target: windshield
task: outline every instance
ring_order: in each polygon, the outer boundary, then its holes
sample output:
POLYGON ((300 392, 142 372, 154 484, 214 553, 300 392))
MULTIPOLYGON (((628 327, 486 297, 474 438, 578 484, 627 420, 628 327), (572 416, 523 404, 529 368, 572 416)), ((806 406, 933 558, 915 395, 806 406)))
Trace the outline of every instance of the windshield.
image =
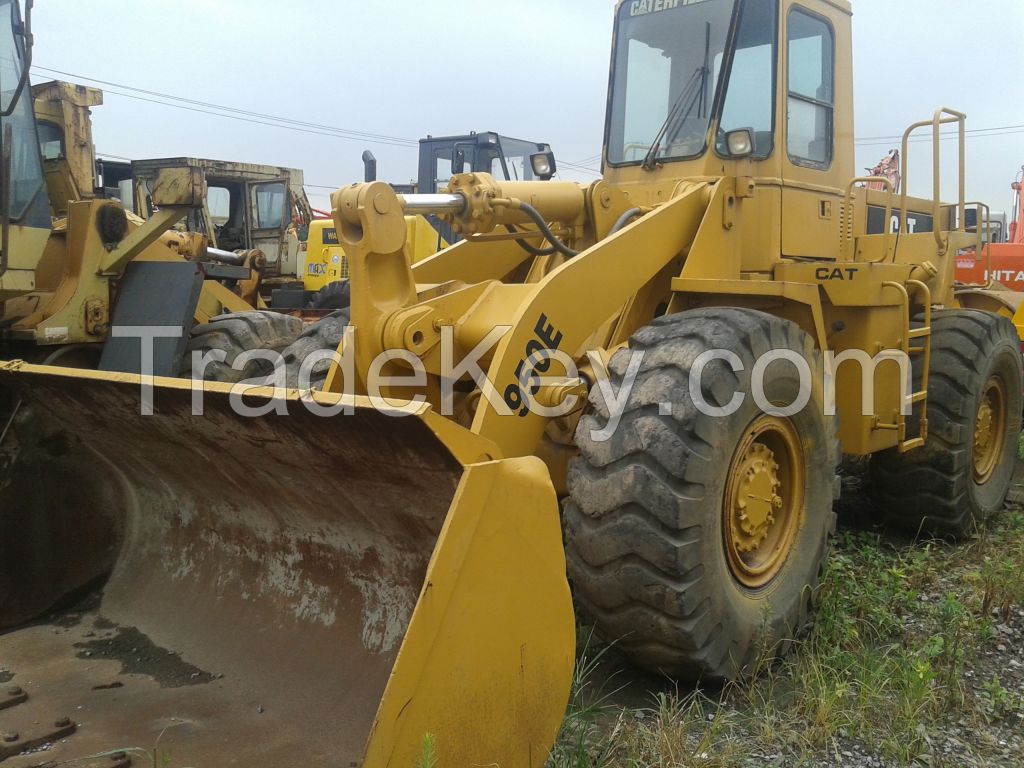
POLYGON ((620 7, 609 123, 608 159, 611 164, 641 163, 647 161, 693 157, 704 153, 712 107, 713 89, 723 57, 735 0, 631 0, 620 7))

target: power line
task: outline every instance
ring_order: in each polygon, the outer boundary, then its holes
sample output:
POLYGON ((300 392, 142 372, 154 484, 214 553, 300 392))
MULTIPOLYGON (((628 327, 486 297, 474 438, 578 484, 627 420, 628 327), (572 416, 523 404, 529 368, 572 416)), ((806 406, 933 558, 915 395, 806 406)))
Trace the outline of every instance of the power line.
POLYGON ((562 161, 558 161, 558 165, 567 167, 576 170, 599 176, 603 174, 599 170, 579 164, 562 161))
MULTIPOLYGON (((34 70, 104 85, 133 92, 129 93, 106 90, 109 94, 178 109, 234 120, 310 134, 399 147, 414 147, 419 145, 417 140, 309 122, 183 97, 37 65, 32 65, 34 70), (157 99, 164 99, 180 103, 170 103, 157 99), (134 94, 143 94, 154 98, 147 98, 134 94)), ((965 130, 967 138, 994 137, 1024 133, 1024 124, 965 130)), ((862 147, 879 146, 902 140, 902 135, 862 137, 855 140, 855 144, 862 147)), ((590 162, 600 159, 601 153, 576 162, 561 161, 562 165, 575 170, 596 175, 602 175, 599 170, 589 166, 590 162)), ((932 141, 930 136, 919 135, 911 138, 909 143, 920 143, 932 141)), ((959 132, 944 132, 940 139, 945 141, 957 139, 959 132)))
POLYGON ((132 92, 127 93, 105 89, 106 93, 156 104, 220 117, 318 135, 403 147, 414 147, 419 145, 417 140, 367 132, 314 123, 172 95, 56 69, 33 65, 34 70, 99 84, 132 92), (164 99, 179 103, 170 103, 157 99, 164 99))
MULTIPOLYGON (((287 118, 140 88, 124 84, 33 64, 33 70, 104 85, 104 93, 172 108, 260 125, 309 134, 408 148, 419 146, 418 140, 360 131, 287 118), (122 90, 109 90, 115 88, 122 90)), ((575 163, 563 161, 562 165, 575 170, 599 176, 601 172, 583 163, 575 163)))
MULTIPOLYGON (((968 139, 989 138, 1022 134, 1024 130, 1019 130, 1015 131, 1005 131, 996 133, 980 134, 973 134, 965 137, 968 139)), ((880 146, 887 146, 891 147, 900 142, 896 140, 888 141, 857 141, 856 145, 861 147, 880 146)), ((922 137, 909 140, 909 144, 918 144, 929 143, 932 141, 932 137, 922 137)), ((952 141, 958 139, 958 134, 946 134, 940 137, 940 141, 952 141)))
POLYGON ((329 137, 349 141, 356 141, 408 148, 414 145, 402 144, 376 139, 360 138, 284 124, 277 123, 236 115, 223 113, 184 105, 165 102, 141 96, 117 92, 106 89, 105 93, 182 110, 224 118, 247 123, 267 126, 307 134, 329 137))
MULTIPOLYGON (((1004 131, 1024 129, 1024 124, 1020 125, 1014 125, 998 127, 970 129, 964 131, 969 135, 983 132, 996 131, 1004 131)), ((878 141, 898 139, 900 140, 904 137, 902 133, 897 135, 867 137, 861 137, 858 142, 878 141)), ((942 134, 947 135, 957 136, 959 132, 949 132, 947 131, 942 134)))

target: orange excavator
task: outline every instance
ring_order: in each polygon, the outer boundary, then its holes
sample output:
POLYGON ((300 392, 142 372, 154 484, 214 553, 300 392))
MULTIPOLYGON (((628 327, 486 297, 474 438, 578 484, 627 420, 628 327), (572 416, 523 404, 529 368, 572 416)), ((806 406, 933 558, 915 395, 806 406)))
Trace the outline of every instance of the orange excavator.
POLYGON ((974 253, 964 254, 958 257, 957 272, 957 280, 963 283, 976 284, 991 280, 1015 291, 1024 292, 1024 197, 1021 192, 1024 187, 1024 166, 1022 166, 1011 186, 1014 192, 1014 199, 1006 242, 989 242, 981 258, 976 258, 974 253))

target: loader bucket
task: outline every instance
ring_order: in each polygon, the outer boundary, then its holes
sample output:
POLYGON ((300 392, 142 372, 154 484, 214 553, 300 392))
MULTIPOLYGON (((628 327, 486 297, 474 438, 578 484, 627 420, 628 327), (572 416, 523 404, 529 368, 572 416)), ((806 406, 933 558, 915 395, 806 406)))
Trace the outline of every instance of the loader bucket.
POLYGON ((288 410, 257 416, 237 414, 227 385, 156 378, 153 415, 140 415, 140 377, 13 364, 0 369, 0 387, 11 387, 23 404, 0 453, 0 660, 31 695, 26 703, 0 712, 0 730, 12 731, 80 712, 84 725, 46 758, 57 762, 133 747, 157 752, 175 766, 411 766, 432 755, 440 766, 541 766, 565 711, 574 654, 574 622, 566 579, 556 498, 545 466, 536 458, 492 460, 480 439, 425 408, 402 418, 376 411, 362 398, 261 389, 245 397, 245 404, 288 410), (63 616, 62 596, 109 571, 97 605, 84 604, 63 616), (301 398, 323 405, 352 405, 351 415, 317 416, 301 398), (193 385, 202 389, 203 416, 193 415, 193 385), (57 617, 19 624, 56 604, 57 617))

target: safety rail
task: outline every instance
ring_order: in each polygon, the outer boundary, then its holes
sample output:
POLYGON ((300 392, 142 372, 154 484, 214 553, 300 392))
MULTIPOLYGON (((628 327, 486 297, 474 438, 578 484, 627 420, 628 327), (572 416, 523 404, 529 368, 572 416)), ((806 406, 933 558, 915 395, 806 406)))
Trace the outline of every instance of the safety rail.
POLYGON ((933 133, 933 232, 940 254, 944 254, 948 248, 948 241, 943 240, 942 229, 939 225, 942 213, 941 192, 941 126, 957 122, 959 145, 959 182, 957 231, 965 231, 966 153, 966 114, 946 107, 936 109, 932 120, 919 122, 912 125, 904 132, 902 143, 901 170, 902 185, 901 200, 900 235, 908 234, 908 163, 909 139, 916 130, 931 126, 933 133))
POLYGON ((853 247, 855 240, 854 231, 854 193, 857 184, 879 183, 884 185, 887 193, 886 204, 885 223, 883 227, 884 239, 883 255, 881 259, 866 259, 870 262, 879 263, 888 260, 890 252, 892 238, 891 228, 888 224, 891 220, 895 190, 893 182, 887 177, 864 176, 852 179, 847 186, 844 204, 844 230, 842 234, 840 245, 840 261, 853 261, 854 256, 853 247))
POLYGON ((912 390, 905 396, 901 382, 901 406, 897 413, 895 423, 884 423, 876 416, 874 425, 876 429, 890 430, 898 432, 898 449, 901 454, 924 446, 928 435, 927 398, 931 357, 932 311, 931 292, 926 283, 916 280, 908 280, 905 284, 893 281, 885 281, 882 286, 899 292, 906 319, 906 323, 901 345, 901 350, 908 360, 913 356, 922 355, 922 366, 921 389, 917 391, 912 390), (923 294, 922 304, 924 309, 923 327, 915 329, 911 327, 911 301, 907 285, 923 294), (916 404, 921 404, 918 436, 907 439, 907 405, 911 412, 916 404), (923 339, 923 344, 918 347, 912 346, 912 340, 923 339))
POLYGON ((970 289, 991 289, 996 281, 992 278, 991 261, 991 247, 986 247, 985 238, 985 233, 990 232, 991 220, 990 206, 981 202, 970 201, 965 203, 965 208, 976 207, 978 211, 977 221, 978 231, 976 254, 984 253, 984 271, 985 281, 981 283, 957 283, 957 290, 970 289), (982 211, 984 211, 984 219, 982 219, 982 211))

